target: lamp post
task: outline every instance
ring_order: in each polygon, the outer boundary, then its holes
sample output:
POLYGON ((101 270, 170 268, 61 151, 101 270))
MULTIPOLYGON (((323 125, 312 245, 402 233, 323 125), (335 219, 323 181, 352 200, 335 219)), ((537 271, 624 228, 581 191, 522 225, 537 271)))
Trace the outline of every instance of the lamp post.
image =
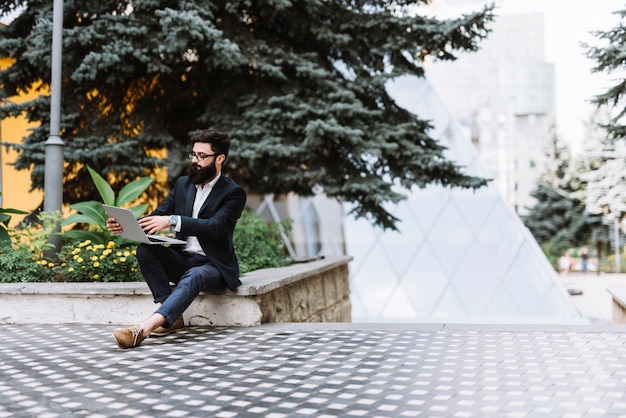
POLYGON ((615 260, 615 273, 620 273, 621 269, 621 257, 620 234, 620 220, 617 215, 614 216, 613 229, 614 250, 615 260))
MULTIPOLYGON (((61 210, 63 198, 63 185, 64 143, 60 136, 61 85, 62 63, 62 40, 63 18, 63 0, 54 0, 53 7, 52 59, 51 66, 51 94, 50 117, 50 130, 48 139, 45 143, 44 201, 44 212, 51 213, 61 210)), ((45 252, 45 258, 55 258, 61 247, 61 236, 57 234, 52 234, 47 241, 55 246, 45 252)), ((56 224, 54 232, 60 232, 60 224, 56 224)))

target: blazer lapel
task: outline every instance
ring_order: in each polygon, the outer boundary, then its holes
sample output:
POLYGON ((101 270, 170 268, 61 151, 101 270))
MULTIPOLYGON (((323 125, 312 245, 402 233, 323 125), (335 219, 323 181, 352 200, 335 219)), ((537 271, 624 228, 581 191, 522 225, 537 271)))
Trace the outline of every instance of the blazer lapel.
POLYGON ((196 194, 196 189, 195 185, 194 185, 190 183, 190 184, 186 192, 187 193, 186 198, 185 211, 185 215, 191 217, 192 215, 193 210, 193 206, 196 194))
MULTIPOLYGON (((204 211, 212 205, 217 201, 218 201, 217 197, 219 197, 223 190, 226 182, 222 174, 214 186, 200 209, 200 213, 204 211)), ((212 208, 211 213, 215 212, 215 208, 212 208)))

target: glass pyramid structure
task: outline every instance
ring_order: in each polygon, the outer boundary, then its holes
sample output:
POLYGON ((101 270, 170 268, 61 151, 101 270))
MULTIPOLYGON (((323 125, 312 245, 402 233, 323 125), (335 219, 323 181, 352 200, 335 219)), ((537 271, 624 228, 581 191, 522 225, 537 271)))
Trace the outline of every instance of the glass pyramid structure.
MULTIPOLYGON (((355 257, 350 264, 350 278, 353 322, 539 323, 574 324, 587 322, 572 303, 567 292, 559 283, 555 272, 531 234, 494 186, 490 186, 474 191, 436 186, 412 190, 406 199, 389 210, 402 221, 398 225, 400 232, 384 231, 371 225, 368 221, 344 217, 343 224, 346 253, 355 257)), ((479 161, 472 144, 452 118, 425 78, 404 77, 389 85, 388 90, 399 105, 432 122, 431 136, 447 147, 446 157, 464 167, 467 174, 490 178, 479 161)))

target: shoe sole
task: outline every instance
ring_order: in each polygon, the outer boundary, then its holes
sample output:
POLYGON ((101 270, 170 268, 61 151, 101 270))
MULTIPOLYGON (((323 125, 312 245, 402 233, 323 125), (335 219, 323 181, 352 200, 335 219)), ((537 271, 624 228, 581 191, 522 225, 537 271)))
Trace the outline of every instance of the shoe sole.
POLYGON ((127 349, 130 347, 125 347, 120 344, 118 340, 115 336, 114 333, 112 336, 117 345, 120 349, 127 349))
POLYGON ((171 330, 169 330, 165 332, 152 332, 150 335, 150 337, 163 337, 169 335, 178 331, 182 330, 185 327, 180 327, 182 328, 178 328, 171 330))

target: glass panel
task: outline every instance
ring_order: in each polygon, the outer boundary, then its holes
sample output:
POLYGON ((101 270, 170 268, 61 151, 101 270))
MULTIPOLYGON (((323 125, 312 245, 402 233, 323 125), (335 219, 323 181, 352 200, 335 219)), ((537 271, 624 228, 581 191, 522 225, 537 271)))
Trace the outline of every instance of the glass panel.
POLYGON ((430 245, 442 265, 447 276, 451 277, 457 269, 459 264, 469 249, 474 237, 471 231, 465 223, 459 212, 454 205, 448 204, 443 211, 428 235, 430 245))
POLYGON ((494 296, 501 284, 501 280, 493 269, 486 263, 484 254, 488 247, 479 243, 475 243, 467 251, 464 255, 463 260, 451 281, 452 285, 458 292, 465 303, 471 315, 481 315, 486 311, 494 296))
POLYGON ((378 316, 385 305, 398 281, 393 275, 393 268, 380 244, 376 244, 368 254, 367 258, 362 260, 355 271, 355 279, 351 282, 352 288, 352 292, 357 293, 363 303, 367 316, 378 316))
POLYGON ((441 265, 428 245, 424 245, 420 249, 410 266, 405 275, 401 276, 401 282, 406 290, 407 294, 418 311, 418 317, 428 317, 432 316, 437 303, 442 296, 446 288, 449 284, 441 265))
POLYGON ((415 321, 415 319, 418 315, 414 305, 407 295, 407 290, 401 285, 395 288, 391 296, 387 302, 379 318, 384 318, 385 321, 389 320, 405 322, 415 321))
POLYGON ((451 193, 454 198, 450 200, 456 207, 465 221, 466 225, 471 229, 474 234, 478 232, 489 216, 499 197, 495 193, 491 193, 487 190, 479 190, 475 192, 468 190, 453 190, 451 193))
POLYGON ((431 318, 438 320, 458 321, 464 318, 471 318, 471 316, 462 302, 457 291, 452 287, 448 287, 439 301, 432 314, 431 318))
POLYGON ((402 220, 398 225, 401 231, 386 231, 380 235, 380 241, 390 261, 394 268, 393 272, 397 278, 403 275, 424 241, 424 236, 411 213, 407 203, 403 202, 398 205, 398 210, 393 214, 402 220))
POLYGON ((485 222, 476 238, 478 242, 489 245, 491 252, 485 254, 487 258, 496 268, 496 274, 500 277, 504 277, 507 273, 522 244, 524 237, 521 221, 512 215, 512 213, 503 201, 499 198, 490 214, 487 222, 485 222))
POLYGON ((482 314, 486 322, 496 323, 508 320, 519 321, 522 317, 516 301, 501 287, 494 295, 489 304, 482 314))

